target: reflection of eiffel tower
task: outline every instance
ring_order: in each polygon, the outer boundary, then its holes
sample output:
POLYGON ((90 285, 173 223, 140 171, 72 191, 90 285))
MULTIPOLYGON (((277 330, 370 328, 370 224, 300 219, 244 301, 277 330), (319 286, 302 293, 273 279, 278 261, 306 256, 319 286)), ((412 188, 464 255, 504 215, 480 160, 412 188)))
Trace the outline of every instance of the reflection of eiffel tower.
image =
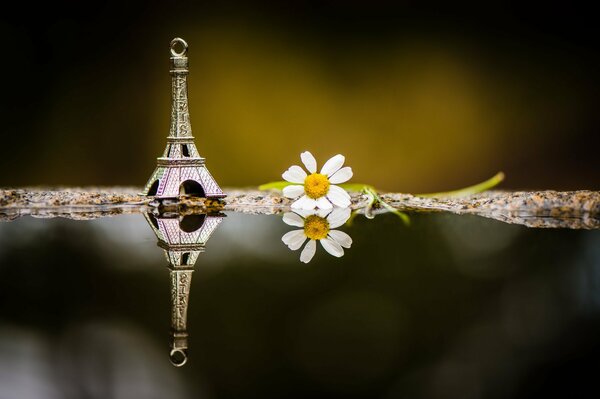
POLYGON ((226 197, 223 192, 206 167, 204 158, 200 156, 194 142, 191 127, 188 107, 187 80, 188 69, 187 44, 183 39, 175 38, 171 43, 172 102, 170 131, 163 156, 157 159, 157 167, 144 188, 143 195, 154 196, 158 198, 175 198, 183 194, 188 194, 203 197, 226 197), (182 45, 182 52, 176 52, 175 46, 182 45))
POLYGON ((187 361, 188 340, 187 325, 187 313, 193 268, 200 253, 204 252, 206 242, 225 216, 221 214, 212 215, 200 214, 180 216, 156 216, 148 212, 145 217, 158 239, 157 245, 164 249, 165 255, 169 265, 171 285, 171 344, 170 359, 174 366, 183 366, 187 361))

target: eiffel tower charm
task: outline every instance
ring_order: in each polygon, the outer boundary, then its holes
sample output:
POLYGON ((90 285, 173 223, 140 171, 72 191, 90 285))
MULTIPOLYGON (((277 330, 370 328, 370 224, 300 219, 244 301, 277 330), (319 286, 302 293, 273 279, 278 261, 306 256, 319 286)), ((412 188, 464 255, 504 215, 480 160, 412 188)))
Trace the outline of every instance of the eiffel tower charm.
POLYGON ((223 192, 208 170, 205 165, 205 159, 200 156, 194 142, 191 127, 188 107, 187 86, 188 64, 187 52, 188 46, 182 38, 176 38, 171 41, 170 50, 171 55, 170 60, 172 84, 172 103, 170 132, 167 138, 167 145, 162 157, 157 158, 157 166, 141 194, 158 198, 177 198, 182 195, 190 195, 202 197, 226 197, 223 192), (177 45, 182 47, 181 53, 176 51, 177 45))

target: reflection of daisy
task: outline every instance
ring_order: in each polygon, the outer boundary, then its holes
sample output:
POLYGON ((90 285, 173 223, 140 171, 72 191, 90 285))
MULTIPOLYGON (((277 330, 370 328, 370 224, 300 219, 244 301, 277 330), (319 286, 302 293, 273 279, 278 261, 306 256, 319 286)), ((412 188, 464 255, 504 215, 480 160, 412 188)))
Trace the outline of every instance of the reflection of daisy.
POLYGON ((340 257, 344 255, 344 251, 342 247, 346 248, 350 248, 352 241, 351 237, 347 234, 338 230, 331 230, 342 225, 349 219, 351 212, 349 208, 335 208, 327 215, 327 211, 319 210, 321 211, 301 212, 297 213, 289 212, 284 214, 283 221, 289 225, 303 228, 304 229, 291 231, 283 235, 282 240, 291 250, 296 250, 300 248, 308 237, 309 241, 301 252, 300 259, 302 262, 307 263, 312 259, 316 251, 316 241, 319 241, 325 250, 333 256, 340 257))
POLYGON ((347 181, 352 177, 353 173, 350 167, 342 167, 346 158, 339 154, 329 159, 324 165, 319 174, 317 172, 317 164, 313 155, 310 152, 306 151, 301 154, 301 159, 310 174, 308 175, 300 166, 294 165, 284 172, 282 176, 285 180, 291 183, 297 183, 283 188, 283 194, 289 198, 300 198, 292 204, 292 208, 309 210, 317 208, 324 209, 332 209, 333 204, 343 208, 350 206, 351 203, 349 194, 343 189, 335 184, 343 183, 347 181))

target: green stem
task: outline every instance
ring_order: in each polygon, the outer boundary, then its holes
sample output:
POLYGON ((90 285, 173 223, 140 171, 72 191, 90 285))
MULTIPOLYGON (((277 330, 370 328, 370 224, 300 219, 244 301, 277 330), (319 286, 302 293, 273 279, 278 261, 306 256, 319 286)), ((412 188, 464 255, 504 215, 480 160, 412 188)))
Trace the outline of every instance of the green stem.
POLYGON ((365 216, 371 220, 374 216, 371 212, 373 206, 376 201, 388 211, 396 215, 402 220, 405 225, 410 225, 410 218, 406 213, 402 212, 388 204, 384 201, 382 199, 372 187, 364 187, 364 192, 369 198, 369 202, 365 210, 365 216))
POLYGON ((338 184, 338 186, 349 192, 361 192, 365 190, 367 188, 371 189, 375 191, 374 187, 370 185, 359 183, 341 183, 343 184, 338 184))
POLYGON ((263 184, 258 187, 259 190, 272 190, 274 189, 279 190, 283 190, 286 186, 294 184, 286 181, 275 181, 269 183, 263 184))
MULTIPOLYGON (((350 183, 338 185, 349 192, 363 192, 368 198, 368 202, 364 209, 364 216, 370 219, 374 219, 373 208, 375 204, 379 204, 388 211, 398 216, 406 225, 410 225, 410 218, 406 213, 402 212, 385 202, 377 193, 376 189, 372 186, 364 184, 350 183)), ((503 172, 500 172, 491 178, 478 184, 461 189, 445 192, 421 194, 417 194, 418 197, 434 197, 455 198, 464 197, 486 191, 496 186, 503 181, 505 176, 503 172)), ((259 190, 273 190, 271 189, 281 190, 292 183, 285 181, 276 181, 259 186, 259 190)))
POLYGON ((485 181, 475 185, 460 189, 446 192, 433 193, 421 194, 417 194, 414 196, 420 197, 435 198, 439 197, 450 198, 455 198, 464 197, 486 191, 496 186, 503 181, 505 176, 503 172, 498 172, 495 176, 485 181))

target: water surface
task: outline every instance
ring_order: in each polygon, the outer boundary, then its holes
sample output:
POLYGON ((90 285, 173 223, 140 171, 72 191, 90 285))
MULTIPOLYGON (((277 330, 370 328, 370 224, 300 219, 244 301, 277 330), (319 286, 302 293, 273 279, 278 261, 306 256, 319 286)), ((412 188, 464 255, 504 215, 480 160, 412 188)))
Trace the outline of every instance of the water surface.
POLYGON ((184 367, 174 367, 170 361, 172 296, 169 264, 155 234, 143 215, 125 215, 85 221, 23 217, 0 225, 0 397, 90 398, 151 397, 262 398, 350 397, 359 398, 474 398, 529 397, 559 392, 571 397, 594 388, 600 350, 600 231, 533 229, 469 215, 412 214, 410 227, 389 213, 368 221, 362 215, 338 229, 351 235, 353 243, 339 259, 328 254, 320 245, 309 264, 300 263, 300 251, 290 251, 280 239, 287 232, 298 228, 284 224, 281 216, 256 216, 228 212, 196 258, 187 309, 188 359, 184 367))

